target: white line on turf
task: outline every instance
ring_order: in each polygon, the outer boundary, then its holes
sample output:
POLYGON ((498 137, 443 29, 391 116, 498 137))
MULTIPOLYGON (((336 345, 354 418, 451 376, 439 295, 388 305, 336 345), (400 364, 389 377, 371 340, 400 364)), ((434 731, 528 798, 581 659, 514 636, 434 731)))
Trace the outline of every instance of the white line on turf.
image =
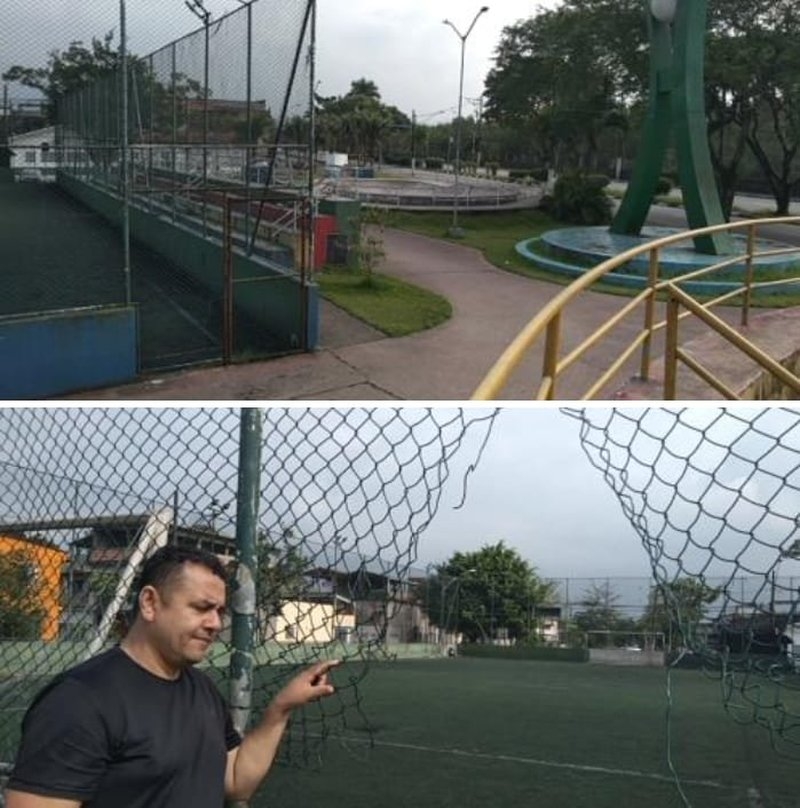
MULTIPOLYGON (((329 740, 337 739, 347 743, 379 746, 450 755, 495 761, 502 761, 592 773, 652 780, 663 782, 674 783, 674 778, 671 776, 625 769, 616 769, 598 766, 568 763, 498 754, 493 754, 454 749, 445 749, 412 744, 376 740, 372 741, 365 739, 346 736, 336 736, 330 735, 329 740)), ((681 778, 681 784, 719 789, 726 789, 731 787, 715 781, 686 779, 681 778)))

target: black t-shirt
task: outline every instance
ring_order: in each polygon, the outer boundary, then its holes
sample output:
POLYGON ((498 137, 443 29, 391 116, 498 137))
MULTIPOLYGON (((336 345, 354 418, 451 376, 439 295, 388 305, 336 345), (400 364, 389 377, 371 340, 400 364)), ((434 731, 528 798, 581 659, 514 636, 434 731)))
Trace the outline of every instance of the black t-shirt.
POLYGON ((233 727, 226 704, 212 681, 203 672, 187 667, 176 681, 159 678, 138 665, 119 648, 112 649, 62 674, 38 694, 23 720, 23 736, 8 788, 41 795, 79 800, 88 808, 221 808, 224 804, 224 778, 227 752, 240 744, 241 738, 233 727))

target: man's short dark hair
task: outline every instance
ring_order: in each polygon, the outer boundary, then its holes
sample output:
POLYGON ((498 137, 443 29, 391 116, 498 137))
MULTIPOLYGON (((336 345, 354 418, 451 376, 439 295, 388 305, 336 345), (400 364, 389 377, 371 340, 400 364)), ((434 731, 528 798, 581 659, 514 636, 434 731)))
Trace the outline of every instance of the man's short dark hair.
POLYGON ((157 550, 143 564, 135 591, 134 604, 134 611, 138 611, 139 595, 144 587, 152 586, 162 594, 180 573, 186 564, 194 564, 203 566, 227 584, 228 580, 225 568, 217 556, 205 550, 168 545, 157 550))

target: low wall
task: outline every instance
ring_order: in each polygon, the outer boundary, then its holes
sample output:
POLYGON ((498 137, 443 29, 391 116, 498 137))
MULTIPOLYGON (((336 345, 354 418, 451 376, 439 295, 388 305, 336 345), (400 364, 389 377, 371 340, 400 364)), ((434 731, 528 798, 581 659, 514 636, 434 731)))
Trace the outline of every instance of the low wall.
POLYGON ((589 649, 589 662, 593 664, 600 664, 620 666, 655 667, 665 667, 665 655, 664 651, 633 650, 618 648, 596 649, 589 649))
MULTIPOLYGON (((234 252, 234 277, 239 280, 267 279, 237 285, 234 297, 237 310, 252 318, 274 338, 279 350, 315 349, 319 340, 319 304, 318 289, 315 284, 302 285, 297 276, 234 252), (305 330, 303 324, 306 310, 308 315, 305 330)), ((222 244, 217 241, 205 238, 187 227, 132 205, 130 209, 130 223, 132 238, 168 259, 213 294, 221 296, 224 282, 222 244)), ((64 190, 116 226, 121 226, 122 210, 120 199, 100 188, 88 184, 61 172, 57 181, 64 190)))
POLYGON ((0 396, 4 399, 37 399, 57 396, 76 391, 124 383, 134 380, 138 373, 137 308, 120 305, 90 307, 0 318, 0 365, 3 369, 0 379, 0 396))

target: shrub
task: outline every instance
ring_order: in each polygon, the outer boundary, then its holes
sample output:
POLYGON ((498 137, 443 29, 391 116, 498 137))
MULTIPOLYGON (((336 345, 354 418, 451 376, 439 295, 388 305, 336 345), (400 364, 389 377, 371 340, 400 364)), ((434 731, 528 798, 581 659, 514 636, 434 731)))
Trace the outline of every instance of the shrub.
POLYGON ((595 188, 602 189, 607 187, 610 183, 610 179, 608 176, 600 174, 587 174, 585 177, 588 184, 595 188))
POLYGON ((430 157, 425 159, 426 168, 433 170, 441 170, 444 164, 444 160, 442 158, 430 157))
POLYGON ((499 162, 489 162, 484 165, 492 177, 496 177, 498 171, 500 167, 499 162))
POLYGON ((555 185, 550 212, 559 220, 567 223, 585 225, 598 225, 610 223, 611 218, 611 203, 603 188, 608 184, 608 178, 601 175, 587 175, 579 172, 561 175, 555 185))

